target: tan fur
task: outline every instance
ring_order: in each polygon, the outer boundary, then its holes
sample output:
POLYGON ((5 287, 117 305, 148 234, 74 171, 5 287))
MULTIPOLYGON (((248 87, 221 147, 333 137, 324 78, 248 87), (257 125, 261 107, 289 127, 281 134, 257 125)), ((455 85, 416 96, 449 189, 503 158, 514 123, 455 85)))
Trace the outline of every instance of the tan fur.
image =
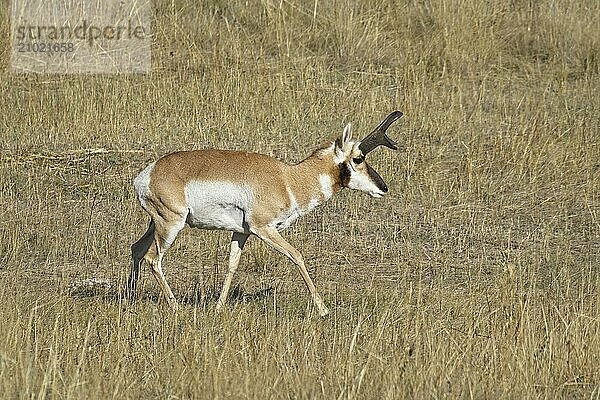
POLYGON ((186 208, 184 192, 185 183, 193 180, 204 181, 225 181, 238 184, 246 184, 254 189, 256 209, 253 215, 253 222, 259 225, 266 225, 274 218, 290 208, 290 201, 286 188, 290 189, 301 207, 306 208, 312 198, 322 197, 318 180, 319 173, 329 174, 334 184, 334 193, 342 189, 337 169, 329 157, 324 156, 325 149, 320 149, 297 165, 289 165, 266 155, 248 152, 210 149, 206 150, 184 151, 172 153, 158 160, 151 175, 150 188, 151 196, 149 200, 158 213, 166 215, 184 213, 186 208))

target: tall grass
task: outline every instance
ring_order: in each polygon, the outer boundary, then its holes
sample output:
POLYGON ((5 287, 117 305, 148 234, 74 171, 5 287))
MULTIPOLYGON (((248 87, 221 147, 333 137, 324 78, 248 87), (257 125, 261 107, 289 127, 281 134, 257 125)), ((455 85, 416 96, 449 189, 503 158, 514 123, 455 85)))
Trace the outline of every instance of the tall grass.
POLYGON ((254 3, 180 1, 154 3, 153 71, 150 75, 90 76, 19 75, 9 73, 8 4, 2 1, 0 35, 0 304, 0 389, 4 397, 54 398, 600 398, 600 224, 600 146, 598 141, 600 106, 600 3, 591 0, 547 1, 258 2, 254 3), (286 231, 285 236, 303 255, 333 315, 324 321, 316 317, 295 267, 254 239, 244 252, 231 303, 223 314, 214 313, 214 299, 223 278, 229 235, 221 232, 184 231, 165 259, 166 276, 183 306, 174 314, 166 307, 150 274, 145 274, 138 301, 129 303, 120 296, 129 265, 129 245, 143 233, 146 221, 131 191, 131 180, 147 163, 172 150, 210 147, 250 149, 294 163, 340 132, 347 121, 364 135, 394 108, 406 114, 388 133, 403 145, 401 152, 377 151, 370 161, 389 183, 391 193, 380 201, 346 191, 286 231), (109 280, 107 288, 85 287, 88 278, 109 280))

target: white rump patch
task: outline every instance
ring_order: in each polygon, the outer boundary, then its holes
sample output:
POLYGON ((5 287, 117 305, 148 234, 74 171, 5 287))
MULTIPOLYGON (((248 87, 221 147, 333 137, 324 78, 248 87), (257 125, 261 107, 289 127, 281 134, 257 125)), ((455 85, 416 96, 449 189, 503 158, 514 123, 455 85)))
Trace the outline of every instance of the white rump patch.
POLYGON ((190 226, 205 229, 220 229, 243 233, 249 230, 248 222, 252 207, 254 196, 252 190, 247 186, 230 182, 198 181, 191 181, 185 185, 185 197, 189 213, 186 221, 190 226))
POLYGON ((146 208, 146 199, 148 198, 150 190, 149 188, 150 180, 150 176, 154 168, 156 162, 154 162, 149 165, 141 172, 137 175, 133 182, 134 188, 138 196, 138 199, 144 209, 146 208))

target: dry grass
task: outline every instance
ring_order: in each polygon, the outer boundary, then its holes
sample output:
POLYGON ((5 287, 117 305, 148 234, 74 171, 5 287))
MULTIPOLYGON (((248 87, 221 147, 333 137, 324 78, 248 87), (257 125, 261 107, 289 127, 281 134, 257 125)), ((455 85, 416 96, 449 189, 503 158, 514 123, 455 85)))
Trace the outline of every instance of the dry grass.
MULTIPOLYGON (((155 3, 154 69, 149 76, 53 76, 0 74, 0 394, 14 398, 600 398, 600 92, 600 3, 594 0, 560 1, 289 2, 238 3, 177 1, 155 3), (292 162, 303 158, 311 148, 337 135, 347 121, 365 133, 392 109, 401 109, 407 116, 389 133, 405 146, 401 152, 377 151, 371 162, 388 181, 392 193, 382 201, 347 191, 295 225, 284 235, 302 251, 334 315, 324 321, 316 317, 297 271, 284 259, 252 239, 245 252, 230 307, 218 316, 213 309, 223 275, 228 234, 185 230, 165 259, 167 277, 183 305, 175 315, 163 305, 153 279, 146 273, 140 299, 132 305, 121 299, 120 289, 129 268, 129 245, 143 232, 146 222, 131 191, 131 178, 152 159, 175 149, 219 147, 257 150, 292 162), (77 284, 95 276, 114 285, 85 288, 77 284)), ((0 59, 4 67, 9 63, 7 1, 2 2, 0 59)))

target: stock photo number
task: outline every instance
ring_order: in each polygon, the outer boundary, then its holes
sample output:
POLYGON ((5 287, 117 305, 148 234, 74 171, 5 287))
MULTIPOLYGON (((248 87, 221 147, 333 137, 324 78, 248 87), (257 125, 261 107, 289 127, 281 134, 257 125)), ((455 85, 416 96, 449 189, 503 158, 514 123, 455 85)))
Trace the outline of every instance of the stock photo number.
POLYGON ((73 42, 50 43, 42 42, 20 42, 16 44, 17 52, 24 53, 45 53, 50 55, 54 53, 71 53, 75 51, 75 47, 73 42))

